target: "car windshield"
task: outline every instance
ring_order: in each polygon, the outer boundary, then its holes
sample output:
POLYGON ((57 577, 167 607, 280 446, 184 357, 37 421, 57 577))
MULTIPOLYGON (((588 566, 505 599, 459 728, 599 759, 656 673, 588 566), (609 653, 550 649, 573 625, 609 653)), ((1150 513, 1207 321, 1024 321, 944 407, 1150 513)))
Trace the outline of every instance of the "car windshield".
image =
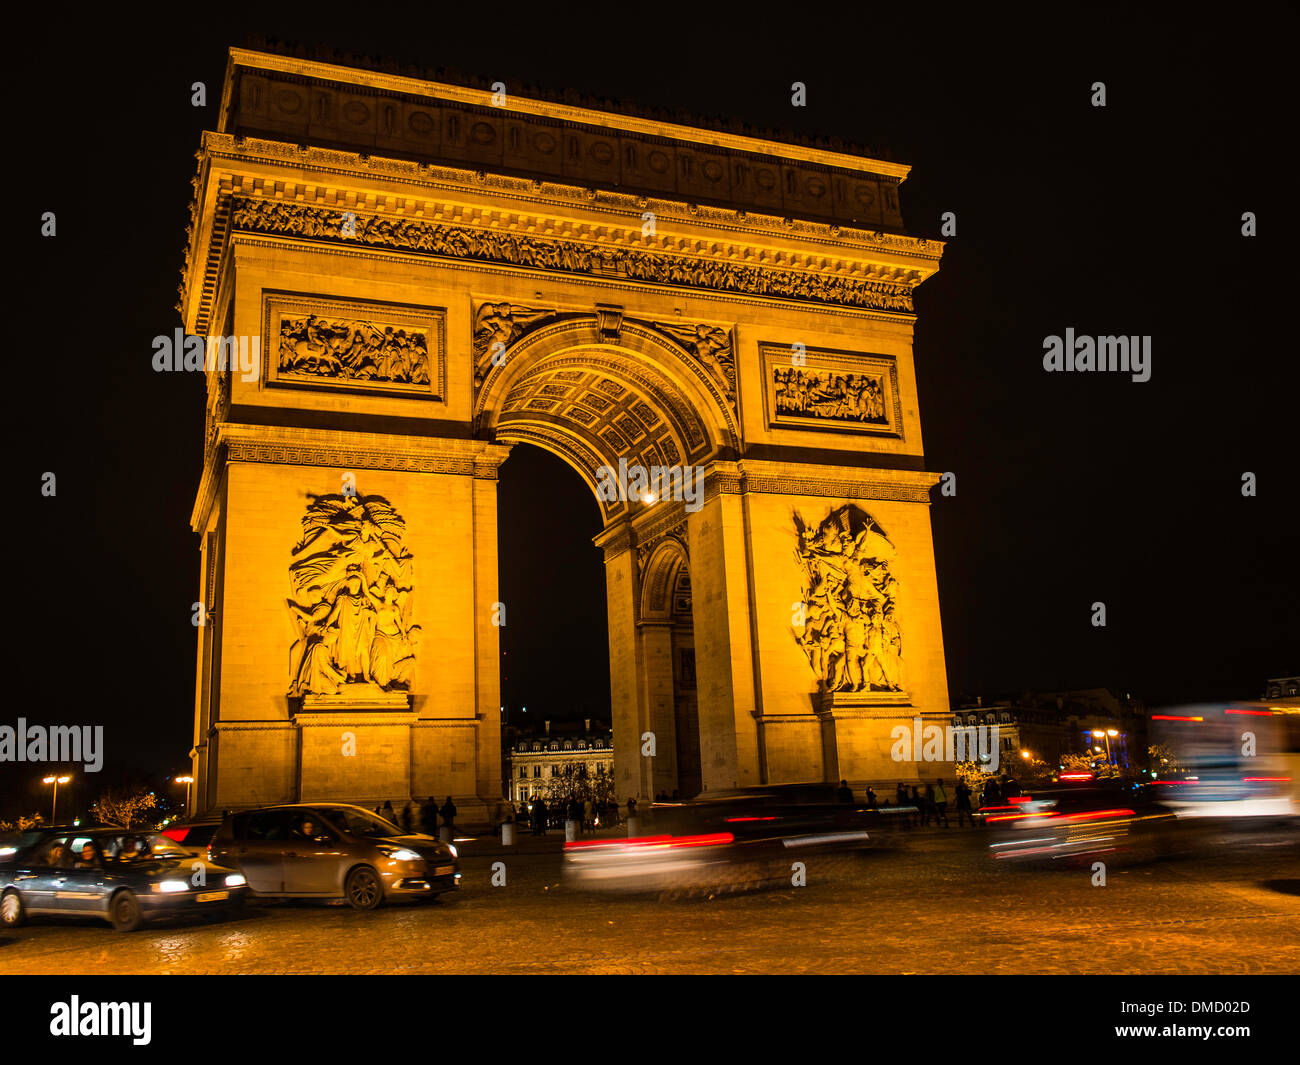
POLYGON ((372 838, 389 838, 401 836, 406 834, 403 830, 378 816, 359 809, 327 809, 322 812, 339 828, 351 835, 372 838))
POLYGON ((126 833, 101 837, 100 843, 105 855, 116 861, 125 862, 149 861, 189 857, 189 853, 181 847, 173 840, 160 833, 126 833))

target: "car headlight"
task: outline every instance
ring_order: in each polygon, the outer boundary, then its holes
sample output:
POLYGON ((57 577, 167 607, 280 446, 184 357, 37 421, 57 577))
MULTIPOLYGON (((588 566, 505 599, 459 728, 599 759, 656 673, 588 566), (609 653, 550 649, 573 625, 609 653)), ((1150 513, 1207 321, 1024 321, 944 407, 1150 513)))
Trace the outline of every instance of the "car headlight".
POLYGON ((166 880, 153 885, 154 892, 169 893, 177 893, 189 890, 189 885, 186 881, 180 880, 166 880))
POLYGON ((246 878, 240 874, 233 874, 225 877, 225 887, 237 887, 246 885, 246 878))
POLYGON ((453 858, 458 858, 458 851, 456 847, 452 844, 448 844, 448 849, 450 853, 453 858))
POLYGON ((422 860, 422 855, 408 848, 382 846, 379 849, 381 853, 393 860, 398 861, 417 861, 422 860))

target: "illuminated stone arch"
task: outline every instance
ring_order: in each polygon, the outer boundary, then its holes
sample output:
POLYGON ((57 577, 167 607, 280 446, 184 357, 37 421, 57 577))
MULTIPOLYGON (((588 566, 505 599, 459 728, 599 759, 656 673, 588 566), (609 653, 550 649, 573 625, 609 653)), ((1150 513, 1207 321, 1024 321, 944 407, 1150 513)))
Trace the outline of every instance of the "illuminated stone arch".
POLYGON ((601 467, 617 468, 620 460, 647 468, 699 466, 717 457, 735 455, 740 443, 737 421, 715 379, 676 342, 650 325, 623 319, 615 337, 602 330, 598 316, 569 316, 529 332, 506 350, 483 382, 476 401, 474 419, 477 435, 501 443, 527 442, 552 451, 575 469, 596 495, 607 523, 635 509, 622 501, 606 501, 597 490, 601 467))

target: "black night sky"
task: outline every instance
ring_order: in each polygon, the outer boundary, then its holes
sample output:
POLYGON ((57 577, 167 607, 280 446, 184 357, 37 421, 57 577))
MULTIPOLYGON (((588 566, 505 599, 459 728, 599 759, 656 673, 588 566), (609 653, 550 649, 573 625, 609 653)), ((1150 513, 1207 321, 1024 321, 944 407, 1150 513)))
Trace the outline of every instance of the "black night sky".
MULTIPOLYGON (((10 522, 11 651, 6 720, 106 725, 110 772, 184 773, 192 732, 199 544, 187 525, 201 468, 204 388, 199 377, 153 372, 151 338, 180 324, 174 307, 200 129, 214 128, 227 49, 257 35, 522 84, 542 85, 869 144, 914 167, 900 194, 909 232, 938 237, 941 213, 955 211, 958 226, 937 275, 918 289, 915 353, 928 470, 957 473, 957 494, 932 506, 949 684, 953 696, 1075 686, 1119 687, 1154 704, 1259 696, 1266 678, 1300 670, 1300 608, 1297 603, 1294 51, 1298 20, 1282 6, 1226 8, 1215 18, 1034 9, 1027 19, 986 13, 950 17, 928 5, 891 17, 880 4, 761 8, 597 8, 484 6, 286 8, 291 13, 125 14, 10 38, 22 85, 8 164, 22 189, 11 212, 12 261, 27 292, 11 305, 9 419, 16 432, 19 521, 10 522), (1146 384, 1118 374, 1045 374, 1042 339, 1070 327, 1087 334, 1151 334, 1154 372, 1146 384), (40 212, 57 212, 58 237, 40 237, 40 212), (808 107, 791 107, 791 82, 808 84, 808 107), (1241 212, 1255 211, 1260 235, 1242 238, 1241 212), (190 106, 192 82, 207 83, 208 107, 190 106), (1091 84, 1106 82, 1108 107, 1090 106, 1091 84), (1090 605, 1106 602, 1108 627, 1090 625, 1090 605), (40 496, 43 472, 57 472, 57 497, 40 496), (1258 497, 1242 498, 1244 471, 1258 475, 1258 497)), ((507 606, 508 697, 530 717, 603 716, 609 701, 598 512, 579 477, 552 456, 519 447, 502 472, 501 595, 507 606)), ((30 789, 30 767, 4 766, 3 813, 30 789)))

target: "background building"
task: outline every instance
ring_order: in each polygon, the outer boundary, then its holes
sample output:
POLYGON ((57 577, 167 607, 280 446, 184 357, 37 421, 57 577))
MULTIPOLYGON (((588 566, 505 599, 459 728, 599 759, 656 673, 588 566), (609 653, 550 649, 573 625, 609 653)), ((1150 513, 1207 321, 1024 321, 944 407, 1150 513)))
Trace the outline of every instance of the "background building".
POLYGON ((541 733, 511 728, 503 730, 504 770, 503 794, 516 803, 526 803, 540 797, 550 799, 554 791, 577 776, 585 776, 596 791, 607 780, 609 790, 613 788, 613 732, 606 724, 587 719, 582 722, 545 722, 541 733))

